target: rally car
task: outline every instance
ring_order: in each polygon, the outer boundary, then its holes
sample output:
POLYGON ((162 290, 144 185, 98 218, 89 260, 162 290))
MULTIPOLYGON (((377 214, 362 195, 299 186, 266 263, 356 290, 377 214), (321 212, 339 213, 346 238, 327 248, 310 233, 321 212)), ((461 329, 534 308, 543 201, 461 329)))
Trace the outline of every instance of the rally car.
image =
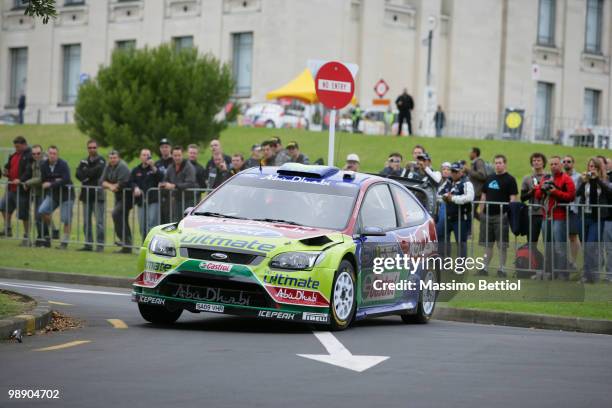
POLYGON ((236 175, 211 193, 198 206, 185 210, 185 217, 178 223, 162 225, 151 230, 140 251, 138 268, 140 273, 133 285, 133 297, 143 318, 155 324, 175 323, 183 311, 220 313, 327 325, 332 330, 344 330, 355 320, 376 316, 397 314, 406 322, 428 322, 434 310, 437 295, 431 284, 438 279, 436 270, 395 268, 381 270, 379 260, 407 255, 418 258, 434 256, 436 249, 435 225, 431 216, 408 189, 395 181, 371 175, 344 171, 328 166, 308 166, 292 163, 277 167, 251 168, 236 175), (395 290, 391 284, 414 282, 412 289, 395 290), (430 285, 418 285, 419 280, 430 285))

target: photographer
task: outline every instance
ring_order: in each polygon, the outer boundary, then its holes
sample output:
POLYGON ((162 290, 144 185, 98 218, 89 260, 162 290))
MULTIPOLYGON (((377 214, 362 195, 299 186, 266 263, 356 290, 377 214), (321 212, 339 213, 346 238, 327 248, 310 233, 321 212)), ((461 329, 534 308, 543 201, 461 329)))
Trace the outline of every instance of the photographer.
POLYGON ((442 176, 440 172, 432 170, 431 165, 431 159, 428 153, 417 154, 416 160, 416 164, 408 174, 407 177, 414 180, 419 181, 423 183, 429 183, 434 186, 438 186, 442 179, 442 176))
POLYGON ((390 154, 387 160, 386 165, 380 172, 379 174, 387 176, 400 176, 402 172, 401 161, 402 163, 403 158, 400 153, 395 152, 390 154))
POLYGON ((605 221, 608 215, 608 210, 605 206, 612 201, 612 191, 610 188, 605 170, 601 161, 594 157, 588 160, 587 167, 588 171, 582 174, 580 186, 576 192, 576 196, 580 204, 584 204, 583 218, 584 228, 584 273, 582 279, 582 283, 595 283, 598 279, 598 271, 602 255, 600 252, 599 243, 602 239, 605 221))
POLYGON ((567 271, 567 255, 565 245, 567 241, 566 227, 567 205, 558 205, 570 203, 575 199, 575 186, 570 176, 563 172, 560 156, 552 156, 549 162, 552 175, 542 178, 542 182, 535 186, 534 192, 536 200, 544 200, 544 240, 546 244, 547 269, 546 274, 554 273, 553 262, 553 252, 556 269, 563 271, 557 276, 565 280, 569 280, 569 274, 567 271))

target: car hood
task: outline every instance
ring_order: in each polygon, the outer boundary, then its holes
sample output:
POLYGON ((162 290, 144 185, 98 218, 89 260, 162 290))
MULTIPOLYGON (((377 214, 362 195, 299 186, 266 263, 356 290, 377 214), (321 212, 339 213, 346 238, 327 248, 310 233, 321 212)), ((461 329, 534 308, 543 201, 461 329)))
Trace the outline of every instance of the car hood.
MULTIPOLYGON (((343 234, 334 230, 304 226, 248 220, 238 220, 199 216, 188 216, 179 223, 177 232, 181 235, 180 241, 182 245, 194 245, 213 246, 220 242, 225 246, 239 248, 235 240, 267 244, 265 252, 270 254, 281 251, 289 245, 298 250, 319 249, 334 245, 344 241, 343 234), (230 239, 234 241, 228 243, 230 239), (224 242, 221 238, 225 238, 224 242)), ((255 249, 258 245, 249 245, 249 249, 255 249)))

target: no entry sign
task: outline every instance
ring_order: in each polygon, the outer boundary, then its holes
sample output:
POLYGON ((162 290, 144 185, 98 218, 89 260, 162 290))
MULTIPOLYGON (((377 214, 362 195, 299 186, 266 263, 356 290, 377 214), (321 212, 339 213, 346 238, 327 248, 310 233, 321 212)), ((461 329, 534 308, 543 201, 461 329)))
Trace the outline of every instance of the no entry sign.
POLYGON ((339 62, 334 61, 324 64, 318 71, 315 80, 315 86, 317 95, 320 102, 329 109, 341 109, 350 103, 354 94, 354 81, 353 76, 347 67, 339 62))

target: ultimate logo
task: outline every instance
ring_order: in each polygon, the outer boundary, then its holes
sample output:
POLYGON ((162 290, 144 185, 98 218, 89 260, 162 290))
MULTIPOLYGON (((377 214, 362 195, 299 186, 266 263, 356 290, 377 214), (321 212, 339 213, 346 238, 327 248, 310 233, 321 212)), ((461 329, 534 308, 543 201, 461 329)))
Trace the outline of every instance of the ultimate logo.
POLYGON ((257 239, 249 241, 243 240, 238 240, 216 236, 206 235, 189 234, 182 237, 180 242, 184 244, 193 244, 224 247, 242 249, 248 249, 257 251, 268 252, 272 251, 277 246, 270 244, 266 244, 259 241, 257 239))
POLYGON ((318 289, 321 282, 314 280, 310 277, 306 278, 298 278, 284 275, 277 273, 273 275, 270 273, 266 273, 263 278, 264 283, 272 285, 281 286, 294 287, 299 288, 318 289))

